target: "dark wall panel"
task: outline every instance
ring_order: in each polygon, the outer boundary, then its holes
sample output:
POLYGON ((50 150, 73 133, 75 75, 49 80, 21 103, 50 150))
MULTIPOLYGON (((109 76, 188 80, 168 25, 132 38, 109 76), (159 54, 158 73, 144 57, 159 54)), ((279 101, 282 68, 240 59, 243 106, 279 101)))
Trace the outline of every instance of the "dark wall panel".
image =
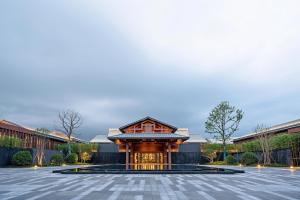
POLYGON ((195 152, 199 153, 200 151, 200 143, 182 143, 184 144, 180 144, 179 147, 179 152, 195 152))
POLYGON ((206 158, 202 157, 200 152, 176 152, 172 153, 172 164, 203 164, 208 162, 208 160, 206 158))
MULTIPOLYGON (((0 147, 0 166, 6 166, 11 165, 11 160, 14 154, 18 152, 19 151, 29 151, 31 154, 33 159, 33 163, 35 162, 36 150, 37 149, 30 149, 14 148, 0 147)), ((45 164, 49 164, 50 160, 52 155, 57 154, 63 154, 59 151, 55 150, 44 150, 45 160, 44 159, 45 164)))
POLYGON ((126 156, 126 154, 125 153, 113 152, 96 152, 98 153, 94 153, 92 158, 92 162, 96 164, 125 164, 126 156))
POLYGON ((113 143, 99 143, 99 147, 98 151, 101 152, 118 152, 118 145, 117 145, 113 143))

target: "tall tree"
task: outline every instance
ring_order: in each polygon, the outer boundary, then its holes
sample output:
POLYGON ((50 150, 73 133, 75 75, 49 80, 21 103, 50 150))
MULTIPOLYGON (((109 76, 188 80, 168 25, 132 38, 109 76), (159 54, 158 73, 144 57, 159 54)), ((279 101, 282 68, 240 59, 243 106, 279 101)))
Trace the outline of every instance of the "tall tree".
POLYGON ((74 130, 80 127, 82 123, 82 119, 80 113, 77 112, 72 110, 66 110, 61 112, 60 112, 58 117, 59 117, 60 126, 65 130, 63 131, 67 134, 68 140, 68 154, 71 154, 71 149, 70 145, 71 141, 71 137, 74 132, 74 130))
POLYGON ((234 133, 238 130, 239 124, 243 116, 243 113, 241 109, 237 109, 233 106, 230 106, 228 101, 223 101, 218 105, 211 111, 207 120, 205 123, 206 132, 212 134, 213 134, 214 138, 218 140, 222 141, 224 159, 226 159, 226 145, 228 141, 234 133))
POLYGON ((257 136, 257 138, 259 142, 262 152, 262 156, 261 158, 263 161, 263 165, 270 165, 271 163, 272 155, 271 157, 272 152, 271 143, 270 145, 271 136, 268 132, 269 128, 265 125, 263 124, 259 124, 255 127, 254 131, 257 136))

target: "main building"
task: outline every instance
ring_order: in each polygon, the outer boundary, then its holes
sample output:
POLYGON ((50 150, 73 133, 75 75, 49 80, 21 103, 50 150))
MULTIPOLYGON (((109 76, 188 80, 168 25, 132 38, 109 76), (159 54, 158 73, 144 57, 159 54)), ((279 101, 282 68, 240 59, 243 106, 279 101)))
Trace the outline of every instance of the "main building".
POLYGON ((150 117, 146 117, 137 121, 130 123, 119 128, 110 128, 106 138, 100 135, 96 136, 91 142, 100 144, 99 156, 98 160, 103 163, 108 160, 103 157, 116 157, 120 158, 120 154, 125 156, 125 162, 120 159, 108 159, 112 162, 124 162, 126 165, 126 169, 141 167, 165 167, 170 168, 172 163, 184 163, 188 162, 195 163, 199 163, 201 158, 200 153, 200 144, 207 141, 196 135, 190 135, 187 128, 178 128, 174 126, 150 117))

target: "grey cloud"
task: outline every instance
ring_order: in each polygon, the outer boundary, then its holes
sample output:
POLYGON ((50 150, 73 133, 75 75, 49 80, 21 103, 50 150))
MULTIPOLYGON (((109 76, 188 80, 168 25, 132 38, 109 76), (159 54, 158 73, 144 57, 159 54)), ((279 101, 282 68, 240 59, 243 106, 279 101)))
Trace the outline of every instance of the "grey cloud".
POLYGON ((153 60, 125 35, 113 26, 101 13, 92 19, 91 14, 70 5, 56 2, 29 2, 16 4, 8 1, 1 2, 0 11, 0 77, 1 92, 0 105, 0 118, 4 118, 26 126, 56 128, 57 113, 62 109, 73 108, 83 113, 84 123, 79 131, 83 139, 90 139, 97 134, 105 134, 110 127, 118 127, 129 122, 149 115, 180 127, 188 127, 193 132, 208 136, 204 132, 204 123, 209 111, 222 100, 228 100, 245 111, 245 116, 238 134, 240 135, 252 130, 256 123, 263 122, 271 124, 292 120, 299 117, 299 93, 297 85, 276 96, 276 88, 271 89, 243 84, 241 81, 233 79, 234 71, 210 74, 195 74, 187 68, 184 72, 176 70, 166 64, 157 62, 153 60), (100 104, 105 100, 111 104, 100 104))

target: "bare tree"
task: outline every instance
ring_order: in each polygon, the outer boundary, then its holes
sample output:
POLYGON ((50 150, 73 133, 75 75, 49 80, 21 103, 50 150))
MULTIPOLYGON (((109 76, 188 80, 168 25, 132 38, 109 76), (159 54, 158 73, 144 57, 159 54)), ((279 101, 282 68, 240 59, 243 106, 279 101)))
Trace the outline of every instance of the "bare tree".
POLYGON ((271 155, 272 151, 270 143, 270 137, 271 137, 269 133, 268 132, 269 128, 266 125, 262 124, 258 124, 254 130, 260 145, 262 152, 262 157, 263 165, 270 165, 271 163, 272 156, 271 155))
POLYGON ((65 130, 63 131, 67 134, 68 140, 68 154, 71 154, 71 149, 70 145, 71 141, 71 137, 75 129, 79 128, 80 127, 82 123, 82 119, 80 113, 77 112, 72 110, 66 110, 59 113, 59 118, 60 126, 65 130))

